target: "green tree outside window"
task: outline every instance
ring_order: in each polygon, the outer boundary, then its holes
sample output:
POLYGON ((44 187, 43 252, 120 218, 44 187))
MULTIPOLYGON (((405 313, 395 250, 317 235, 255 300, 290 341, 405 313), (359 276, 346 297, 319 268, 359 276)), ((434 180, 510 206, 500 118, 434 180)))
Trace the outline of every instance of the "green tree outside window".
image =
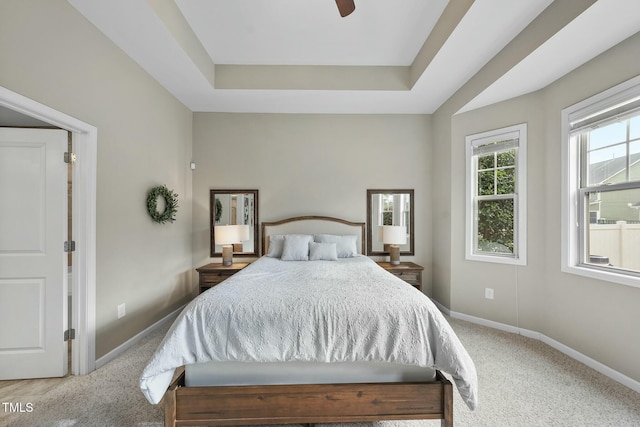
POLYGON ((515 166, 516 152, 514 148, 506 151, 492 153, 478 157, 478 170, 477 174, 478 192, 478 234, 477 249, 483 252, 503 253, 510 254, 514 253, 515 206, 513 197, 495 199, 495 196, 515 196, 516 180, 515 166))

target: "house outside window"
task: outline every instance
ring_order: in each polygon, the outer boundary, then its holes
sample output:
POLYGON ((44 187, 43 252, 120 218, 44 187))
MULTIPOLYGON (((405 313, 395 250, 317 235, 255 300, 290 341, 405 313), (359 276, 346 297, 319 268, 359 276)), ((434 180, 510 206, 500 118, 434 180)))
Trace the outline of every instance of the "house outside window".
POLYGON ((563 217, 563 270, 569 272, 640 287, 640 76, 564 110, 562 116, 565 145, 563 161, 565 184, 562 195, 565 202, 563 217))
POLYGON ((526 265, 526 138, 527 130, 526 123, 514 126, 468 136, 466 138, 467 180, 466 259, 480 261, 526 265))

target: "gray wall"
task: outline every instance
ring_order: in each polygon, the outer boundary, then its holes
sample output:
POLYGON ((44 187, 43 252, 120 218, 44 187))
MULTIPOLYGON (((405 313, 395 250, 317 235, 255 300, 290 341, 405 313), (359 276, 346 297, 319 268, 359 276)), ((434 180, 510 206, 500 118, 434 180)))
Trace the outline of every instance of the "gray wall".
MULTIPOLYGON (((450 146, 434 147, 434 165, 449 163, 451 172, 444 186, 451 191, 449 216, 434 214, 434 230, 447 229, 433 232, 445 239, 450 231, 450 254, 433 256, 435 261, 441 260, 438 271, 445 270, 449 264, 450 276, 443 272, 434 277, 434 295, 454 311, 539 332, 640 382, 640 342, 636 328, 640 306, 640 289, 623 285, 590 279, 561 272, 561 149, 562 145, 560 115, 562 109, 635 76, 640 74, 640 35, 635 35, 544 89, 534 93, 459 115, 452 115, 453 107, 438 112, 433 119, 439 121, 436 130, 443 134, 450 132, 450 146), (468 261, 464 259, 465 231, 465 162, 464 139, 467 135, 524 122, 528 124, 528 266, 516 266, 468 261), (495 300, 484 299, 484 287, 495 288, 495 300)), ((434 166, 444 171, 445 166, 434 166)))
MULTIPOLYGON (((193 155, 199 161, 193 178, 194 262, 198 266, 209 262, 209 189, 259 189, 259 221, 270 221, 298 215, 330 215, 354 221, 366 221, 366 189, 415 189, 415 256, 402 258, 415 261, 430 270, 432 245, 431 230, 431 191, 432 175, 426 165, 431 156, 430 139, 430 117, 422 115, 328 115, 195 113, 193 155)), ((423 282, 425 292, 430 293, 430 274, 423 282)))
POLYGON ((192 114, 64 0, 3 0, 0 4, 0 85, 92 125, 98 128, 97 215, 96 356, 100 357, 189 300, 192 294, 191 277, 191 170, 192 114), (152 222, 146 211, 146 194, 151 187, 164 184, 179 194, 179 209, 176 223, 161 225, 152 222), (126 303, 127 317, 117 320, 117 304, 126 303))

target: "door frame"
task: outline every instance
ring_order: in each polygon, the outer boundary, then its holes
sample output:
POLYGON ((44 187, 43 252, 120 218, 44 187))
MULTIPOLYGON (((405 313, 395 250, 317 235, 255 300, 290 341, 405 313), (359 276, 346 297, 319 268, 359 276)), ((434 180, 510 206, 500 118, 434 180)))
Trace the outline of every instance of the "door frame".
POLYGON ((72 324, 68 327, 76 329, 75 343, 72 347, 72 356, 71 373, 75 375, 85 375, 95 370, 96 299, 96 199, 97 177, 97 128, 61 112, 0 86, 0 105, 71 132, 73 147, 78 159, 73 165, 72 230, 73 239, 76 243, 76 251, 72 253, 73 268, 71 277, 72 301, 72 324))

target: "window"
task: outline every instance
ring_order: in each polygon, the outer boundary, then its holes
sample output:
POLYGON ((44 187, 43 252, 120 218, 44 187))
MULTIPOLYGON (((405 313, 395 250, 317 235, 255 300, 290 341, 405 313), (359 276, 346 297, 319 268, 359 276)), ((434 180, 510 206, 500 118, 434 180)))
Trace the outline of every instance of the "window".
POLYGON ((525 265, 526 261, 526 229, 525 225, 526 203, 526 124, 518 125, 466 137, 467 177, 467 203, 466 258, 472 260, 525 265))
POLYGON ((563 255, 563 268, 567 271, 640 287, 640 78, 635 78, 563 111, 563 132, 565 140, 565 199, 563 255))
POLYGON ((381 203, 382 205, 380 210, 381 214, 380 223, 383 225, 393 225, 393 213, 394 211, 393 206, 394 194, 382 194, 381 197, 381 203))

